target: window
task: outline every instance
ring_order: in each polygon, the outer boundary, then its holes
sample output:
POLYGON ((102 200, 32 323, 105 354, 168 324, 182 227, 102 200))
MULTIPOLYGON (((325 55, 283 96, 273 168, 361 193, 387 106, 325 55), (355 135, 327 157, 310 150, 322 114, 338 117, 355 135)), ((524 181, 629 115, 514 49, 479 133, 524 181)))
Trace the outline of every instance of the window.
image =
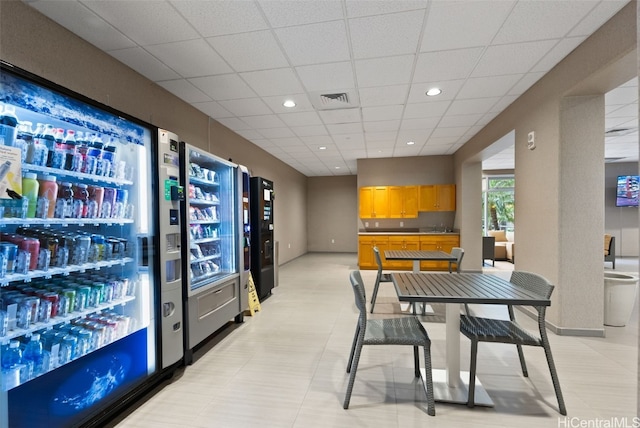
POLYGON ((503 176, 483 176, 483 235, 489 230, 502 230, 513 231, 514 225, 515 201, 514 203, 515 185, 515 179, 513 175, 507 175, 503 176))

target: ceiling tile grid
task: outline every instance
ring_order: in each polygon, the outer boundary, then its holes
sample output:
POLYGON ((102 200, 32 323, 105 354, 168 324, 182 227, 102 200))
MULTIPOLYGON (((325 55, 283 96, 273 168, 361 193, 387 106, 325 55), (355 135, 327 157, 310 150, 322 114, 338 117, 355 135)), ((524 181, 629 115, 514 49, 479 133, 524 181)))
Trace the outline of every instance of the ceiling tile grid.
MULTIPOLYGON (((47 1, 31 0, 25 3, 34 8, 307 176, 356 174, 357 159, 452 154, 625 5, 629 0, 501 0, 391 0, 210 0, 152 0, 131 2, 88 0, 47 1), (432 98, 424 93, 435 86, 443 92, 432 98), (287 98, 295 102, 293 109, 282 106, 287 98)), ((635 156, 637 160, 637 78, 606 95, 607 126, 635 127, 635 133, 606 138, 607 153, 622 153, 635 137, 635 156)), ((513 157, 509 152, 485 167, 507 168, 513 157)))

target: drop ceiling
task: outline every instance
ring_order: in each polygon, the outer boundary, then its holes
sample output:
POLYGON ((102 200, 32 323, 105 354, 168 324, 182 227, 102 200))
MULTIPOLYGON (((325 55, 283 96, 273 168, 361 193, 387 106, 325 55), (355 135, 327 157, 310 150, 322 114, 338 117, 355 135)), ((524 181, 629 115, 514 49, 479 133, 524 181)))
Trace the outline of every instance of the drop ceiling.
MULTIPOLYGON (((26 3, 307 176, 355 175, 358 159, 452 154, 625 5, 629 0, 513 1, 413 1, 327 0, 187 1, 25 0, 26 3), (319 103, 323 95, 347 93, 348 103, 324 109, 319 103), (425 91, 438 86, 443 93, 427 98, 425 91), (289 98, 297 104, 291 109, 282 105, 289 98)), ((637 79, 607 94, 607 127, 635 125, 636 131, 607 146, 607 157, 631 157, 628 147, 633 140, 637 160, 637 79)), ((510 168, 496 162, 492 168, 510 168)))

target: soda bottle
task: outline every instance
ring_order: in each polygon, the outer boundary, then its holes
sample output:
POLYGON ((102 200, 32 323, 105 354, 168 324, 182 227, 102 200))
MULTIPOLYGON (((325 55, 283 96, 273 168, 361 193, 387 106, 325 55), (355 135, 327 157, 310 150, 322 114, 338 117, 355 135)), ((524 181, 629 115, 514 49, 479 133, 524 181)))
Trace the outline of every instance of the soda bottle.
POLYGON ((21 148, 22 153, 21 156, 21 161, 31 163, 32 161, 34 144, 33 137, 32 122, 28 121, 20 121, 17 128, 17 133, 16 146, 21 148), (31 159, 29 159, 29 154, 31 154, 31 159))
POLYGON ((33 367, 33 377, 36 377, 44 373, 44 357, 43 346, 40 340, 40 335, 34 332, 31 336, 30 341, 26 344, 23 356, 23 362, 33 367))
POLYGON ((51 167, 53 160, 53 156, 55 149, 55 137, 53 125, 47 124, 44 129, 43 133, 40 139, 40 144, 42 144, 46 147, 48 151, 47 156, 46 166, 51 167))
POLYGON ((15 146, 15 142, 17 135, 17 129, 18 119, 15 113, 15 107, 7 104, 4 108, 0 109, 0 140, 2 140, 4 145, 9 146, 15 146))
POLYGON ((68 218, 72 216, 73 198, 73 193, 72 184, 68 182, 61 182, 58 188, 58 192, 54 214, 55 218, 68 218))

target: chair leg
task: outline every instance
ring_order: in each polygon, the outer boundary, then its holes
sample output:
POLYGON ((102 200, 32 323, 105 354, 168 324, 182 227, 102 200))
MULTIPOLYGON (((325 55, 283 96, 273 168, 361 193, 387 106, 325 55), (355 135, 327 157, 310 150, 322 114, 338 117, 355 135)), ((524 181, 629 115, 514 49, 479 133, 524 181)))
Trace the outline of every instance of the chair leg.
POLYGON ((380 282, 379 278, 376 278, 376 283, 375 281, 374 289, 372 295, 371 304, 371 308, 370 312, 373 313, 376 299, 377 297, 380 282))
POLYGON ((475 403, 475 382, 476 374, 477 356, 478 342, 472 339, 471 344, 471 356, 469 376, 468 394, 468 398, 467 407, 474 407, 475 403))
POLYGON ((566 416, 567 414, 566 408, 561 390, 559 381, 557 373, 551 352, 548 342, 543 341, 543 346, 547 360, 551 375, 559 407, 559 413, 566 416))
POLYGON ((413 346, 414 354, 414 371, 415 377, 420 377, 420 370, 419 355, 418 346, 413 346))
POLYGON ((522 347, 522 345, 518 344, 516 345, 520 362, 523 374, 524 377, 528 377, 528 372, 526 364, 522 347))
POLYGON ((346 372, 348 373, 350 372, 356 347, 360 330, 360 325, 358 322, 356 329, 350 354, 346 372))
POLYGON ((430 344, 426 344, 424 347, 425 371, 425 377, 423 380, 425 386, 425 390, 427 399, 428 413, 431 416, 435 416, 435 411, 434 398, 432 376, 432 372, 430 350, 430 344))
POLYGON ((350 374, 348 385, 343 406, 344 409, 348 409, 353 388, 355 380, 357 368, 361 352, 363 345, 363 337, 358 337, 357 343, 354 354, 350 374))

